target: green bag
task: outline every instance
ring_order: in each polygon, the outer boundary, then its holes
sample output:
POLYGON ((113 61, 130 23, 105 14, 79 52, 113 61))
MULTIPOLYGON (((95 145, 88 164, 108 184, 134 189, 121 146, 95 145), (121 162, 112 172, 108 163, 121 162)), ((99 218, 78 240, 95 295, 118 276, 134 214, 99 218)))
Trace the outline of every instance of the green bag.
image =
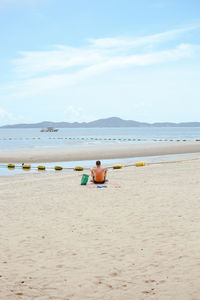
POLYGON ((81 185, 86 185, 88 181, 89 177, 89 175, 85 174, 83 174, 81 180, 81 185))

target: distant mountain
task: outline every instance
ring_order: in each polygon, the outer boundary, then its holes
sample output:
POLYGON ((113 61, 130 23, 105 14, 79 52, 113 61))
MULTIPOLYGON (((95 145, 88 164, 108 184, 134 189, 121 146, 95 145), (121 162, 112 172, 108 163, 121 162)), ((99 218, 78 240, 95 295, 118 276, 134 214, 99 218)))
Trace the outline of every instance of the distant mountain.
POLYGON ((97 121, 87 122, 80 122, 82 123, 76 122, 71 123, 67 122, 54 122, 46 121, 38 123, 28 124, 18 124, 1 126, 0 128, 2 129, 23 128, 44 128, 48 127, 63 128, 93 128, 114 127, 200 127, 200 122, 195 122, 169 123, 171 122, 151 123, 153 124, 143 122, 139 122, 131 120, 124 120, 120 118, 116 117, 110 117, 110 118, 95 120, 97 121))

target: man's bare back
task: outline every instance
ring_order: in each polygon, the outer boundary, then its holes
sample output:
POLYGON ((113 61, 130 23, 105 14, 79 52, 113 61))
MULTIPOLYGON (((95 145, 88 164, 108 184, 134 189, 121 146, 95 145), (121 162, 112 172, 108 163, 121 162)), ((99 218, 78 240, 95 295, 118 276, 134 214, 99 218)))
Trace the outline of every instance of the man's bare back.
POLYGON ((104 183, 106 179, 107 170, 105 168, 101 168, 101 163, 102 162, 98 161, 96 163, 96 168, 93 168, 91 171, 91 176, 94 183, 104 183))

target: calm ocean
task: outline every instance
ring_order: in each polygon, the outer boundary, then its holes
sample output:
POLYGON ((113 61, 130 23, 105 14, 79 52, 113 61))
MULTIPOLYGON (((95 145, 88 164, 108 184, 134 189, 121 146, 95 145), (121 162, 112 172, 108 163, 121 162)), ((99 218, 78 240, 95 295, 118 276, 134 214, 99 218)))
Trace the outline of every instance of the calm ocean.
POLYGON ((189 141, 200 139, 200 128, 192 127, 163 128, 158 128, 91 128, 61 129, 57 132, 40 132, 40 129, 0 129, 0 149, 4 150, 26 148, 51 147, 59 147, 75 145, 83 145, 105 143, 140 143, 149 142, 154 139, 161 140, 175 140, 179 139, 181 140, 185 139, 189 141))

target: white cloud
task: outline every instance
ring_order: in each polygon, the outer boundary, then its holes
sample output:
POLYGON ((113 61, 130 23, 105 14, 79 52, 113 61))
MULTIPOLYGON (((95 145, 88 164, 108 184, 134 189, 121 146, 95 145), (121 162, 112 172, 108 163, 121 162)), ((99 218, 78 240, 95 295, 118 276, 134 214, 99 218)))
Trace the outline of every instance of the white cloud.
POLYGON ((104 54, 100 52, 93 49, 82 49, 63 46, 56 46, 57 50, 50 51, 36 52, 20 52, 22 58, 14 60, 13 62, 15 66, 15 72, 24 76, 32 76, 41 72, 50 72, 60 70, 68 69, 74 67, 82 67, 100 62, 105 59, 104 54))
POLYGON ((187 44, 180 44, 175 47, 169 49, 156 51, 149 50, 144 53, 139 46, 156 44, 175 37, 189 30, 197 29, 197 26, 190 27, 179 29, 139 38, 140 39, 117 39, 115 38, 90 40, 90 43, 84 47, 71 47, 58 45, 51 51, 19 52, 22 57, 13 61, 15 73, 19 75, 18 79, 7 88, 9 91, 9 98, 23 98, 36 95, 43 95, 54 89, 59 89, 67 86, 74 85, 81 81, 105 72, 118 69, 127 68, 142 67, 172 62, 182 59, 190 58, 199 50, 199 46, 187 44))
POLYGON ((199 24, 198 26, 190 26, 173 30, 160 33, 152 35, 136 38, 125 38, 127 39, 121 38, 108 38, 96 39, 92 39, 88 40, 93 44, 93 46, 100 48, 112 48, 137 47, 147 45, 152 45, 163 42, 168 41, 173 39, 179 35, 184 34, 185 32, 194 30, 198 28, 199 28, 199 24))
POLYGON ((90 39, 88 45, 84 47, 71 47, 58 45, 52 50, 47 51, 23 52, 19 52, 20 58, 13 60, 14 70, 18 76, 26 77, 37 76, 40 72, 44 76, 48 72, 55 72, 67 70, 67 72, 72 73, 74 68, 81 68, 101 63, 104 63, 110 59, 119 56, 127 56, 132 55, 128 52, 136 53, 142 50, 137 48, 141 46, 144 52, 144 45, 151 47, 156 44, 161 43, 170 39, 173 39, 177 36, 183 34, 188 31, 198 28, 198 26, 190 26, 183 28, 138 38, 112 38, 94 39, 90 39))
MULTIPOLYGON (((182 44, 174 49, 170 50, 155 52, 147 54, 137 55, 120 55, 107 57, 101 62, 97 62, 84 67, 72 73, 67 73, 55 74, 42 77, 26 79, 21 81, 16 84, 15 88, 15 92, 20 93, 20 97, 25 97, 29 95, 35 95, 43 93, 47 91, 65 86, 74 85, 80 81, 107 71, 112 70, 123 68, 132 67, 141 67, 164 63, 171 62, 184 58, 190 57, 195 52, 196 48, 195 46, 182 44)), ((15 97, 15 93, 11 96, 15 97)))

